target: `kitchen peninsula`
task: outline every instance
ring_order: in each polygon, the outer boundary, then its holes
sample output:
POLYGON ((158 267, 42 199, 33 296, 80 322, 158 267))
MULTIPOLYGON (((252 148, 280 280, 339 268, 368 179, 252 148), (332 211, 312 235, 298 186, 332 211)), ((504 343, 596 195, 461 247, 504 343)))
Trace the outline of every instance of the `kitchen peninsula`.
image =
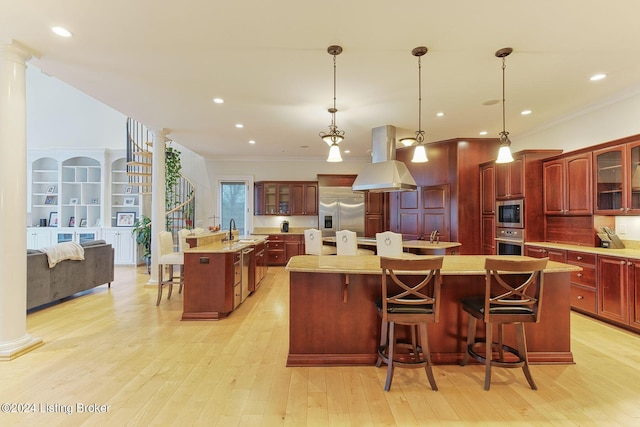
MULTIPOLYGON (((370 365, 376 362, 380 330, 380 321, 373 302, 381 296, 379 256, 362 256, 298 256, 291 259, 286 267, 290 276, 290 341, 287 366, 370 365)), ((467 321, 460 307, 460 299, 466 296, 483 294, 485 283, 484 256, 478 255, 445 256, 441 272, 443 280, 439 323, 428 326, 433 363, 448 364, 457 363, 462 360, 466 345, 467 321)), ((581 268, 549 260, 544 276, 544 297, 540 323, 526 325, 529 358, 532 363, 574 363, 570 345, 570 273, 581 268)), ((505 343, 514 345, 514 335, 511 328, 505 328, 505 343)), ((478 330, 478 337, 484 336, 483 331, 478 330)))

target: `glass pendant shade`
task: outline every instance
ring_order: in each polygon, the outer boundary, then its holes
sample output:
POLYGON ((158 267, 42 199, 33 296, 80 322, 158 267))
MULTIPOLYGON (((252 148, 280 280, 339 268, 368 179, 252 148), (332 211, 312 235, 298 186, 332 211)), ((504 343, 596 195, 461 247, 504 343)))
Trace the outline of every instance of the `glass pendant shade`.
POLYGON ((327 159, 327 162, 340 162, 343 160, 342 159, 339 147, 337 143, 334 143, 330 146, 329 155, 327 159))
POLYGON ((498 156, 495 162, 496 163, 506 163, 513 162, 514 160, 511 153, 510 147, 507 145, 502 145, 499 149, 498 156))
POLYGON ((322 136, 322 140, 326 142, 329 146, 333 145, 334 142, 338 144, 343 141, 344 137, 343 135, 329 133, 331 134, 326 134, 322 136))
POLYGON ((411 161, 413 163, 423 163, 428 162, 428 158, 426 153, 426 149, 424 145, 423 144, 419 144, 414 148, 414 152, 413 157, 411 161))

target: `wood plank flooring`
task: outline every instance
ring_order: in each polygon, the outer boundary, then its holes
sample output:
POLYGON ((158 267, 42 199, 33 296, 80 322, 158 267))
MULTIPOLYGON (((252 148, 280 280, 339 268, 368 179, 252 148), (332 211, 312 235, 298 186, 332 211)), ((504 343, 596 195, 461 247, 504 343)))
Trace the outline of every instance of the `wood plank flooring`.
POLYGON ((521 370, 495 369, 490 392, 483 391, 483 366, 437 366, 433 368, 440 391, 433 393, 422 370, 396 370, 391 392, 383 392, 386 369, 372 367, 285 368, 288 344, 288 275, 283 268, 271 268, 260 289, 226 320, 181 322, 182 295, 176 294, 167 302, 166 291, 160 307, 155 307, 156 289, 145 285, 148 277, 141 268, 119 267, 110 291, 105 285, 79 297, 28 314, 28 333, 44 339, 45 345, 12 361, 0 363, 0 403, 27 405, 28 413, 0 413, 0 425, 46 426, 179 426, 420 426, 493 425, 524 426, 543 425, 566 426, 640 426, 640 336, 572 313, 572 347, 576 365, 531 367, 539 391, 530 390, 521 370), (105 404, 105 413, 88 412, 105 404), (77 404, 84 404, 84 412, 79 412, 77 404))

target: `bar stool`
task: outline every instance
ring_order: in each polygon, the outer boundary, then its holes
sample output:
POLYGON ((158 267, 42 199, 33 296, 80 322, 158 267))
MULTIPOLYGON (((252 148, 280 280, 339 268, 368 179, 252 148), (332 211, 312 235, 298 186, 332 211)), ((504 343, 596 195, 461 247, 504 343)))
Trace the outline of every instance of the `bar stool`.
POLYGON ((314 255, 334 255, 338 252, 335 246, 323 245, 321 231, 317 229, 304 229, 305 249, 305 254, 314 255))
POLYGON ((538 322, 542 300, 543 284, 543 271, 549 259, 521 259, 485 258, 486 278, 485 295, 462 298, 462 309, 469 314, 469 323, 467 341, 467 350, 461 364, 466 365, 470 356, 485 364, 485 378, 484 389, 489 391, 491 378, 491 367, 522 368, 531 389, 537 389, 529 370, 524 323, 529 322, 538 322), (504 324, 515 324, 517 349, 503 343, 503 328, 504 324), (485 322, 485 339, 475 339, 477 319, 485 322), (497 324, 498 342, 493 341, 493 324, 497 324), (516 360, 505 359, 505 352, 515 356, 516 360), (496 358, 493 353, 495 349, 498 353, 496 358), (484 355, 480 352, 484 346, 484 355))
POLYGON ((427 324, 439 322, 439 311, 441 280, 440 271, 444 257, 418 257, 411 259, 380 257, 380 265, 382 272, 382 298, 375 303, 381 320, 381 338, 376 365, 378 368, 383 362, 387 364, 387 375, 384 390, 389 392, 393 377, 394 367, 419 368, 424 367, 429 383, 434 391, 438 390, 432 370, 427 330, 427 324), (411 343, 397 343, 395 325, 409 325, 411 334, 411 343), (409 354, 396 354, 398 348, 409 348, 409 354), (419 335, 419 346, 416 339, 419 335), (410 271, 412 275, 404 275, 410 271))
POLYGON ((168 298, 170 300, 175 279, 179 279, 179 294, 182 290, 184 281, 184 257, 182 252, 174 252, 174 245, 171 233, 167 231, 163 231, 158 234, 157 242, 158 256, 158 287, 157 306, 160 304, 162 296, 162 289, 164 285, 168 285, 168 298), (169 278, 165 281, 164 277, 164 267, 170 266, 169 278), (179 276, 174 276, 173 265, 180 265, 180 272, 179 276))

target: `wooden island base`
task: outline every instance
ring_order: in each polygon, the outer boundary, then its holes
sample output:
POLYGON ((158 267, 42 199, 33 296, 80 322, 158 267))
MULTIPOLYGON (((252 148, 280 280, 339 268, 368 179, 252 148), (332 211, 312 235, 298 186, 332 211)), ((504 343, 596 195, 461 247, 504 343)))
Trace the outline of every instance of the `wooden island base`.
MULTIPOLYGON (((290 272, 290 342, 287 366, 371 365, 376 363, 380 334, 380 321, 373 302, 380 297, 380 274, 365 268, 361 273, 331 272, 332 267, 322 271, 299 271, 314 269, 296 268, 304 265, 304 260, 297 260, 294 256, 287 268, 290 272)), ((556 268, 549 271, 545 270, 545 284, 540 323, 526 325, 526 336, 530 362, 537 364, 574 364, 570 346, 570 300, 569 271, 556 268)), ((460 308, 460 301, 464 296, 484 294, 484 275, 477 272, 445 272, 447 259, 455 258, 456 263, 467 256, 446 256, 442 275, 443 279, 439 323, 429 325, 429 341, 433 363, 439 364, 455 364, 461 361, 465 351, 467 328, 467 315, 460 308)), ((515 347, 515 335, 508 325, 505 329, 505 342, 515 347)), ((484 324, 479 322, 477 337, 484 337, 484 324)), ((379 261, 377 256, 369 256, 374 264, 379 261)), ((565 264, 549 262, 557 267, 565 264)), ((359 265, 354 258, 350 265, 359 265)))

